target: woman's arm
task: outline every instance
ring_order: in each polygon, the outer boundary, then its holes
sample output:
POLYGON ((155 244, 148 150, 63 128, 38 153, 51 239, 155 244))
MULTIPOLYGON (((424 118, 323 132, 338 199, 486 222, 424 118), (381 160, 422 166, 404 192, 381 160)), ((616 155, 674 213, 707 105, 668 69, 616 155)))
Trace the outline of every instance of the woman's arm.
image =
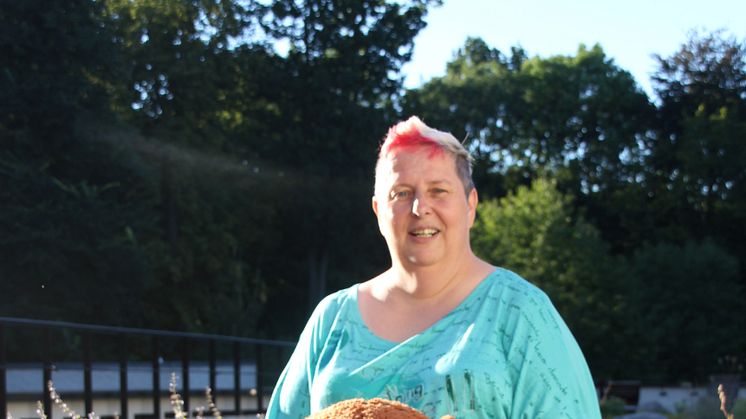
POLYGON ((576 418, 601 419, 598 399, 591 375, 583 354, 567 326, 544 293, 535 293, 522 302, 519 317, 514 324, 514 338, 509 356, 516 367, 512 413, 512 417, 517 419, 536 418, 576 418))
POLYGON ((337 311, 336 293, 327 297, 320 302, 310 317, 301 335, 294 351, 278 380, 269 403, 267 414, 267 419, 303 419, 311 414, 311 388, 315 375, 318 355, 326 340, 331 323, 337 311))
POLYGON ((267 419, 282 419, 287 418, 302 419, 310 415, 310 398, 309 360, 309 341, 308 324, 302 335, 289 361, 285 367, 276 384, 267 410, 267 419))

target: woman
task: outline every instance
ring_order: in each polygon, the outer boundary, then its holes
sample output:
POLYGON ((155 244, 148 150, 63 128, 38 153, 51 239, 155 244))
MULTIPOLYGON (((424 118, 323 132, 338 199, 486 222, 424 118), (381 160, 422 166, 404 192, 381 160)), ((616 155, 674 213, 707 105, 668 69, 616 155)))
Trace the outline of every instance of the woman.
POLYGON ((471 157, 453 135, 432 129, 414 117, 391 128, 381 147, 376 168, 375 192, 371 204, 391 256, 392 267, 374 278, 326 297, 314 311, 286 368, 279 379, 268 408, 268 418, 301 418, 345 399, 382 397, 403 402, 434 418, 449 414, 459 419, 484 417, 501 418, 601 418, 590 372, 577 343, 544 293, 512 272, 492 266, 474 255, 470 247, 469 232, 475 218, 478 196, 471 179, 471 157))

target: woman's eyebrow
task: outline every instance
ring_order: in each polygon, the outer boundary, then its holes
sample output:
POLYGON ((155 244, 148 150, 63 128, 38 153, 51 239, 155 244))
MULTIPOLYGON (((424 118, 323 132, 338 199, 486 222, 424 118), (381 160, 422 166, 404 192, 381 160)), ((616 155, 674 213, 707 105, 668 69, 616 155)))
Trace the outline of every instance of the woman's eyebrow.
MULTIPOLYGON (((450 180, 446 179, 434 179, 436 180, 427 181, 426 183, 428 186, 447 185, 451 185, 452 183, 450 180)), ((410 183, 406 182, 397 182, 393 184, 392 184, 390 189, 392 190, 396 188, 406 187, 407 188, 411 188, 412 186, 410 183)))

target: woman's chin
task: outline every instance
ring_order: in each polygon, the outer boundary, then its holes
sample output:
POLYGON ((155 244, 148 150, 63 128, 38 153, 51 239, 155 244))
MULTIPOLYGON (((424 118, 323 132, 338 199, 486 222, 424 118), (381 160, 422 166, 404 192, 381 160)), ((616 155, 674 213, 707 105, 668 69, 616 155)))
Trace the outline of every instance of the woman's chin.
POLYGON ((419 254, 415 255, 411 255, 407 257, 407 263, 409 267, 414 268, 427 268, 437 266, 442 259, 442 258, 437 255, 429 254, 419 254))

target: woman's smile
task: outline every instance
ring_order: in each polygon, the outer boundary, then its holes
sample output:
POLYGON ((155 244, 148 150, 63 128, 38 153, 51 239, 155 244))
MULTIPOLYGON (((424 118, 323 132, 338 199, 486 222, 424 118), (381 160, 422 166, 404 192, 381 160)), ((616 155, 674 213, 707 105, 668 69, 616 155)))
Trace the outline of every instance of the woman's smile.
POLYGON ((440 233, 440 230, 433 228, 419 228, 412 230, 409 234, 415 237, 422 238, 430 238, 435 236, 440 233))

